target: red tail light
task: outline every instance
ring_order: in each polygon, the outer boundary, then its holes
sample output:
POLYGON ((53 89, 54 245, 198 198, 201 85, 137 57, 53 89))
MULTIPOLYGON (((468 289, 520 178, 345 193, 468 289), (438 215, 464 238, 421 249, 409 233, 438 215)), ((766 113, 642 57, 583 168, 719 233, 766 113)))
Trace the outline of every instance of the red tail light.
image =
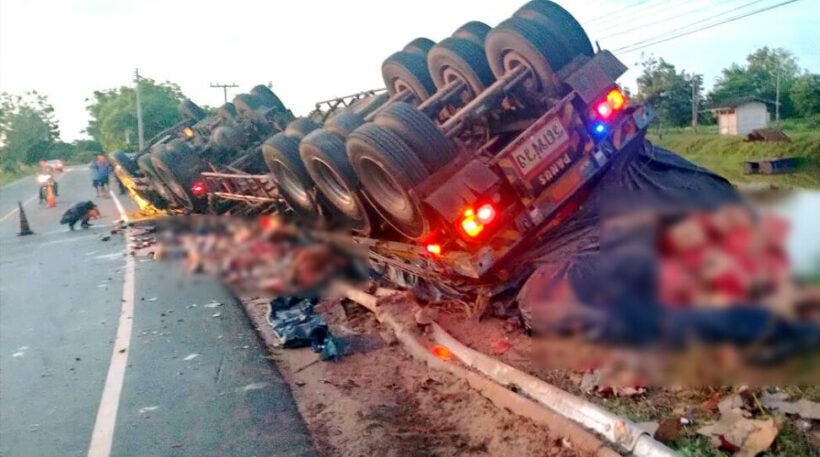
POLYGON ((441 245, 437 244, 427 244, 426 249, 429 253, 434 255, 437 256, 441 255, 442 251, 442 249, 441 245))
POLYGON ((613 109, 607 101, 602 101, 596 106, 596 111, 601 119, 607 120, 611 117, 613 113, 613 109))
POLYGON ((492 222, 495 219, 496 211, 492 204, 487 204, 480 206, 476 213, 478 220, 485 224, 492 222))
POLYGON ((496 217, 497 212, 492 204, 487 203, 479 207, 477 211, 472 208, 465 210, 464 215, 461 221, 461 229, 470 237, 476 237, 483 232, 485 226, 493 222, 496 217))
POLYGON ((606 97, 595 105, 595 113, 599 119, 606 121, 613 117, 618 112, 624 108, 626 104, 626 98, 622 92, 618 89, 613 89, 607 93, 606 97))
POLYGON ((618 89, 614 89, 608 93, 607 97, 607 101, 613 110, 618 111, 624 107, 626 103, 626 99, 623 93, 618 89))
POLYGON ((464 217, 461 222, 461 226, 463 230, 467 235, 471 237, 475 237, 479 235, 484 229, 484 225, 477 220, 475 213, 473 209, 469 209, 464 212, 464 217))
POLYGON ((206 189, 204 183, 200 182, 197 182, 192 185, 191 190, 194 195, 198 197, 200 197, 206 193, 206 189))

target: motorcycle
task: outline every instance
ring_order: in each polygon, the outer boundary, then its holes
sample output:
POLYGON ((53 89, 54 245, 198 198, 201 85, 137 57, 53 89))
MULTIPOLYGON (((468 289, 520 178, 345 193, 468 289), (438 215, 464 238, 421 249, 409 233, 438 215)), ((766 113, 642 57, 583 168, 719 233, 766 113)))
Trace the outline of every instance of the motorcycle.
POLYGON ((39 185, 39 204, 47 203, 51 206, 55 197, 58 195, 57 188, 57 183, 51 174, 46 173, 42 173, 37 176, 37 181, 39 185))

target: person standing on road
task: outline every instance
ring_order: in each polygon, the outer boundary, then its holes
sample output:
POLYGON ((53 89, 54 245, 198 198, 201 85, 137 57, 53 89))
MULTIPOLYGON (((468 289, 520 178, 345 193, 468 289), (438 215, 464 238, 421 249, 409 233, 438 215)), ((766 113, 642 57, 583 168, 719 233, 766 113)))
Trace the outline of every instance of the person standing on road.
POLYGON ((95 161, 91 164, 92 184, 95 188, 97 197, 105 197, 105 193, 108 189, 110 174, 112 170, 112 166, 107 160, 104 155, 100 154, 95 161))

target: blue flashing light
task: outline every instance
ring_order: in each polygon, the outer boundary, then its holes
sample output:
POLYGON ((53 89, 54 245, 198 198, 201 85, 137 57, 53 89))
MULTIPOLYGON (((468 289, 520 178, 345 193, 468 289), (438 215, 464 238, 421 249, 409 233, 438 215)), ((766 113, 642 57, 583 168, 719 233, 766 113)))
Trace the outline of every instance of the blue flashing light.
POLYGON ((593 130, 598 136, 605 134, 607 129, 605 124, 601 122, 599 122, 594 125, 593 130))

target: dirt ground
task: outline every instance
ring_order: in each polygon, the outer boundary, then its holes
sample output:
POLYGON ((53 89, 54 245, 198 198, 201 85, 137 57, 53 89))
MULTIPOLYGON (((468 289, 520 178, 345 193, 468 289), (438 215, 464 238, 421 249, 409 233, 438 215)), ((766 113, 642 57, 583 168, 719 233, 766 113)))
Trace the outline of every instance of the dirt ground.
MULTIPOLYGON (((580 457, 587 455, 576 450, 570 440, 553 434, 546 427, 496 407, 462 381, 450 374, 431 370, 405 353, 379 326, 371 314, 354 305, 344 306, 324 303, 333 334, 349 343, 350 353, 337 362, 323 362, 309 349, 271 349, 271 355, 292 389, 294 397, 322 456, 522 456, 580 457)), ((246 306, 266 340, 270 341, 271 335, 265 322, 266 301, 245 299, 246 306)))
MULTIPOLYGON (((564 390, 598 404, 615 413, 639 423, 656 424, 673 417, 686 418, 687 424, 674 433, 675 439, 665 443, 685 455, 708 456, 730 456, 714 448, 707 439, 697 434, 697 429, 720 418, 717 408, 718 402, 747 387, 741 384, 712 383, 650 385, 641 383, 646 379, 617 376, 612 381, 618 385, 626 385, 628 390, 606 389, 602 392, 585 385, 590 370, 622 355, 618 351, 599 347, 577 340, 557 337, 547 338, 527 336, 511 322, 490 318, 477 322, 452 313, 439 312, 438 323, 461 342, 474 349, 497 358, 503 362, 527 372, 564 390)), ((779 415, 777 419, 781 432, 772 447, 764 456, 800 456, 811 457, 820 455, 820 422, 779 415)), ((689 356, 694 367, 681 367, 677 375, 687 375, 690 380, 715 366, 706 357, 727 357, 725 352, 709 353, 700 352, 689 356)), ((818 402, 818 385, 788 385, 777 389, 795 401, 801 399, 818 402)), ((746 392, 752 394, 756 403, 762 392, 763 386, 753 384, 746 392)), ((806 361, 795 361, 798 366, 806 361)))

